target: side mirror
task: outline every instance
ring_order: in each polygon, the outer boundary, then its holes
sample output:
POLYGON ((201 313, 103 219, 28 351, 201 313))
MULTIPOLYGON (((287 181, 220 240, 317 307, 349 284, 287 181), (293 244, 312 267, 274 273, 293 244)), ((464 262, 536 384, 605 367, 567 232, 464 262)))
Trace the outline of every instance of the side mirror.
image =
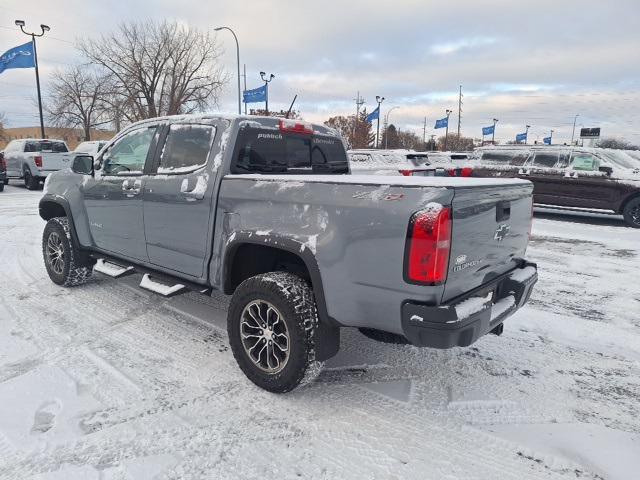
POLYGON ((600 166, 598 170, 601 172, 607 173, 606 174, 607 176, 611 176, 613 172, 613 168, 609 166, 600 166))
POLYGON ((94 175, 94 160, 92 156, 88 155, 77 155, 74 159, 71 168, 73 172, 84 175, 94 175))

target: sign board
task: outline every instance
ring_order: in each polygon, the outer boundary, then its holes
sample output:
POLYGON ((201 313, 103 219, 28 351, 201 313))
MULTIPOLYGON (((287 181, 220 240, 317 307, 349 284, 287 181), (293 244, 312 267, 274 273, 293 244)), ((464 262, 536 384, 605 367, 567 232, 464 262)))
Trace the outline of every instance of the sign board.
POLYGON ((580 133, 580 138, 599 138, 600 136, 600 128, 581 128, 580 133))

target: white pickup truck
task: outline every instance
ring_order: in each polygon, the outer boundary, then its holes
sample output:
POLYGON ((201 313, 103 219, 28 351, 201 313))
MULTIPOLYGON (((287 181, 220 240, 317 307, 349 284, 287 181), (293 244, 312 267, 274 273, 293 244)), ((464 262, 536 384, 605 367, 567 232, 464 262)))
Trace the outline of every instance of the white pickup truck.
POLYGON ((23 179, 26 187, 31 190, 37 189, 40 183, 51 173, 69 167, 72 158, 66 143, 60 140, 40 139, 20 139, 11 141, 4 150, 7 173, 7 179, 23 179))

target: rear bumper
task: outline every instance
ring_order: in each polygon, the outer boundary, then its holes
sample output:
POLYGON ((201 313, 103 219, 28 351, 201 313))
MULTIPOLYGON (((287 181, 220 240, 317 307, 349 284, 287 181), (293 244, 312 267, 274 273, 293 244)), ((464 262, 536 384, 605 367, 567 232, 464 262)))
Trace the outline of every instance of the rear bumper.
POLYGON ((538 278, 536 265, 525 261, 522 266, 504 275, 466 296, 448 304, 437 306, 428 306, 407 300, 402 306, 402 326, 405 336, 413 345, 443 349, 458 346, 468 346, 503 323, 505 319, 511 315, 526 303, 538 278))

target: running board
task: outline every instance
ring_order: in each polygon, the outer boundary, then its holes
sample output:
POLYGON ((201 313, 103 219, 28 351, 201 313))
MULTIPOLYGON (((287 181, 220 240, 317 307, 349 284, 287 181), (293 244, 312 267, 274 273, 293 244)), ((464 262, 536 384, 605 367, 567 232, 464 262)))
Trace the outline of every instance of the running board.
POLYGON ((179 293, 185 293, 182 291, 186 289, 185 285, 177 283, 172 285, 168 285, 152 279, 149 274, 144 274, 140 284, 140 288, 159 294, 163 296, 168 297, 175 295, 179 293))
POLYGON ((119 278, 128 274, 133 273, 134 269, 132 266, 122 266, 112 262, 107 261, 102 258, 98 258, 94 266, 94 270, 101 273, 114 278, 119 278))

